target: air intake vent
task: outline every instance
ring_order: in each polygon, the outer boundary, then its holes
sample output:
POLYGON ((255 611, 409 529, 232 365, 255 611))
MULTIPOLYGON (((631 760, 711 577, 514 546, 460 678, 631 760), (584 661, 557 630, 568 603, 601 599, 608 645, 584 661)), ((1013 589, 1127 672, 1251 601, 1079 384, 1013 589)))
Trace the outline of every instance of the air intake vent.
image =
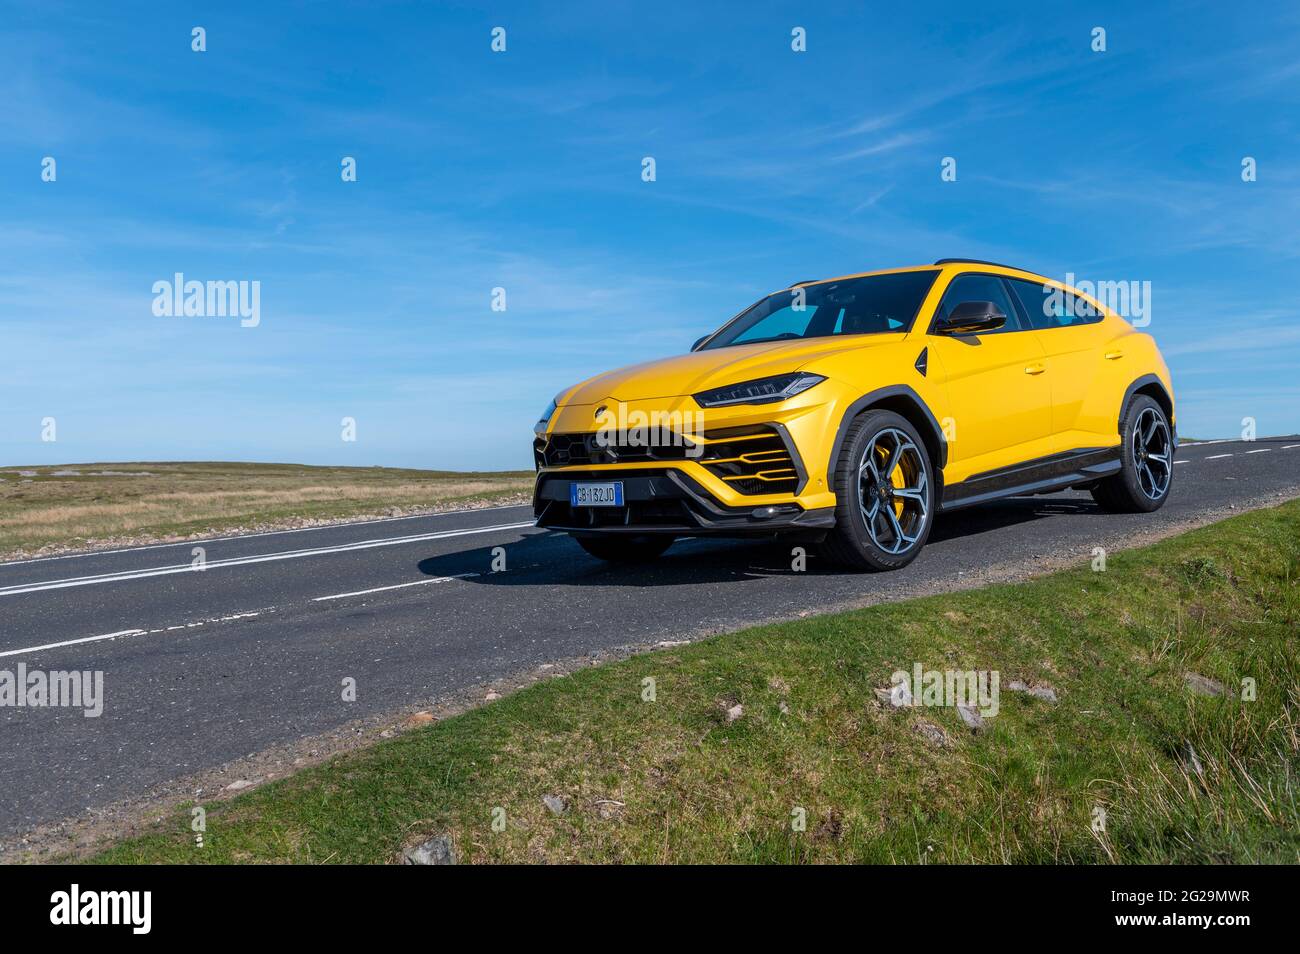
POLYGON ((706 432, 703 453, 699 460, 709 471, 737 491, 745 495, 790 494, 796 492, 799 482, 799 473, 788 447, 779 432, 767 426, 706 432))

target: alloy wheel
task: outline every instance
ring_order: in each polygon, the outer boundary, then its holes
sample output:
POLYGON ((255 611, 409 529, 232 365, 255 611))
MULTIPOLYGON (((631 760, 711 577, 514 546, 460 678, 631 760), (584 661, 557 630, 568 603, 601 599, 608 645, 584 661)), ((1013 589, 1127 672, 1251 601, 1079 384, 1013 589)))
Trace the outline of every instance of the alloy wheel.
POLYGON ((888 427, 879 431, 868 443, 858 470, 860 510, 872 542, 886 553, 897 555, 908 551, 922 536, 929 514, 928 476, 922 452, 908 435, 898 428, 888 427))
POLYGON ((1141 411, 1134 425, 1130 441, 1132 460, 1140 489, 1150 500, 1159 500, 1168 491, 1172 470, 1170 430, 1156 408, 1148 406, 1141 411))

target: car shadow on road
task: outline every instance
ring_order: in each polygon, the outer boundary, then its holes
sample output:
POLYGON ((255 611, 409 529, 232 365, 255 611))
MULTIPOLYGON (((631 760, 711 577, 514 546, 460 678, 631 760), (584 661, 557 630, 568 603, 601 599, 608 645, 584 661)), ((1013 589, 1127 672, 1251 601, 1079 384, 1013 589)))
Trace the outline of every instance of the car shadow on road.
MULTIPOLYGON (((486 546, 429 557, 418 562, 418 571, 427 576, 444 577, 457 576, 482 585, 527 586, 563 585, 656 587, 705 583, 742 582, 787 575, 837 576, 854 575, 819 558, 816 545, 764 540, 691 539, 678 541, 664 555, 648 563, 627 565, 606 563, 585 553, 566 533, 531 534, 507 546, 486 546), (794 546, 802 546, 807 554, 806 569, 795 570, 794 546)), ((1102 512, 1090 498, 1034 497, 1009 499, 940 516, 932 532, 927 546, 946 549, 965 539, 1056 516, 1098 514, 1102 512)))

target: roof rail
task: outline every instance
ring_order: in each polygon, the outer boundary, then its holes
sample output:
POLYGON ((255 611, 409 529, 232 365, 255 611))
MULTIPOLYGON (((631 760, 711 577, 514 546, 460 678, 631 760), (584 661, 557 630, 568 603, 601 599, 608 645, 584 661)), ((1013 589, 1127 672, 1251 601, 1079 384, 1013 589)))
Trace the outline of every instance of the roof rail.
POLYGON ((1015 268, 1017 267, 995 262, 970 258, 942 258, 934 262, 933 265, 960 264, 976 264, 1007 268, 1015 268))

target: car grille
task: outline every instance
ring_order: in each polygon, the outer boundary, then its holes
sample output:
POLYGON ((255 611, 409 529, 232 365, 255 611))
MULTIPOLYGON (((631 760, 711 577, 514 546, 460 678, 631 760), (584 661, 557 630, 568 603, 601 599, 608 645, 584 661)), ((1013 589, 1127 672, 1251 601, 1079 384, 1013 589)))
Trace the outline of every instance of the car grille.
POLYGON ((596 433, 561 433, 550 435, 548 439, 537 438, 534 443, 535 457, 538 467, 553 467, 674 460, 685 459, 693 445, 683 437, 680 444, 670 443, 665 446, 650 446, 626 444, 603 444, 598 442, 596 433))
POLYGON ((738 492, 745 495, 788 494, 797 492, 800 481, 799 471, 786 440, 776 428, 769 424, 704 432, 702 452, 692 456, 695 444, 688 440, 668 446, 601 445, 596 440, 597 434, 554 434, 535 440, 534 451, 537 468, 677 460, 695 460, 738 492))
POLYGON ((708 432, 704 435, 707 442, 700 462, 713 474, 744 495, 789 494, 798 491, 799 471, 783 436, 774 428, 765 425, 708 432))

